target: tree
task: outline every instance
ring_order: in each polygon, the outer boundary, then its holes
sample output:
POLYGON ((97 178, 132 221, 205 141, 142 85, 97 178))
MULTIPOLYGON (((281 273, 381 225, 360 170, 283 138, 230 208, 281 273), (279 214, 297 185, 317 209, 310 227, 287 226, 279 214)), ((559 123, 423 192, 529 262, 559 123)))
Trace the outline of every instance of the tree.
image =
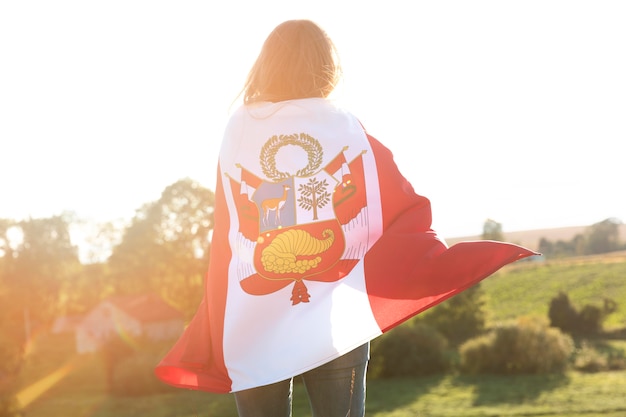
POLYGON ((617 250, 620 248, 619 235, 619 225, 622 223, 617 219, 611 217, 591 226, 587 232, 587 254, 596 254, 609 252, 617 250))
POLYGON ((113 247, 120 243, 125 229, 128 225, 128 221, 121 219, 103 222, 98 222, 82 219, 73 223, 73 232, 80 236, 81 240, 81 244, 79 256, 83 264, 103 263, 110 257, 113 247))
POLYGON ((485 240, 504 241, 504 235, 502 229, 502 225, 494 220, 490 219, 487 219, 484 224, 483 227, 482 239, 485 240))
POLYGON ((300 198, 298 198, 299 206, 307 210, 313 210, 313 221, 318 219, 317 209, 323 207, 331 201, 333 195, 328 190, 329 185, 325 179, 320 182, 314 178, 309 180, 309 182, 305 184, 300 184, 299 188, 300 198))
POLYGON ((27 336, 24 325, 22 307, 16 302, 13 291, 15 287, 12 282, 14 265, 15 251, 17 244, 16 239, 20 232, 15 221, 7 219, 0 219, 0 306, 2 306, 2 314, 0 314, 0 416, 17 417, 22 415, 16 395, 17 391, 19 373, 23 363, 27 336))
POLYGON ((577 234, 570 241, 560 240, 553 242, 549 241, 545 238, 542 238, 539 243, 539 250, 545 257, 565 257, 569 256, 597 254, 619 250, 624 247, 619 238, 621 221, 615 218, 608 218, 587 228, 584 234, 577 234))
POLYGON ((27 331, 31 323, 48 323, 57 313, 64 281, 80 268, 76 247, 71 242, 69 230, 72 215, 67 213, 49 218, 31 219, 13 223, 9 228, 4 228, 4 255, 2 259, 2 282, 5 289, 11 295, 7 305, 3 306, 5 312, 15 309, 23 312, 24 324, 27 331))
POLYGON ((144 206, 133 219, 131 223, 125 230, 121 242, 112 249, 112 253, 107 262, 110 272, 107 278, 105 295, 116 294, 129 294, 150 291, 156 278, 160 273, 161 248, 157 242, 157 233, 149 222, 145 213, 150 208, 144 206))
POLYGON ((130 225, 126 229, 120 243, 114 247, 108 262, 111 272, 110 284, 114 293, 134 293, 150 291, 160 293, 162 297, 188 315, 192 315, 201 298, 203 279, 207 268, 210 251, 210 243, 214 222, 213 215, 215 200, 214 193, 189 179, 183 179, 165 188, 159 200, 145 205, 138 210, 130 225))
POLYGON ((479 283, 441 303, 419 317, 425 323, 431 326, 444 335, 451 345, 457 346, 465 341, 482 333, 485 329, 486 319, 484 309, 483 291, 479 283))
POLYGON ((450 356, 448 352, 448 342, 444 336, 430 325, 420 322, 410 322, 397 327, 374 340, 371 346, 372 358, 368 367, 368 373, 374 378, 417 376, 430 375, 445 372, 450 366, 450 356))
POLYGON ((550 326, 559 328, 564 332, 571 334, 576 329, 578 317, 578 312, 571 304, 570 300, 567 294, 561 291, 558 295, 551 300, 548 314, 550 322, 550 326))
MULTIPOLYGON (((0 315, 0 416, 13 417, 22 416, 16 396, 17 386, 17 381, 21 367, 24 361, 24 356, 25 338, 21 326, 21 322, 14 319, 13 315, 4 310, 2 315, 0 315)), ((5 306, 9 305, 11 296, 0 287, 0 305, 5 306)))
POLYGON ((587 304, 579 311, 571 305, 569 298, 566 293, 560 292, 556 297, 551 300, 549 311, 550 326, 560 328, 563 332, 575 335, 581 335, 585 336, 594 335, 601 333, 603 329, 602 324, 606 317, 617 310, 617 303, 611 299, 605 297, 603 307, 587 304))
POLYGON ((554 257, 564 257, 573 256, 575 253, 575 244, 572 240, 568 241, 562 240, 557 240, 554 246, 554 257))
POLYGON ((2 263, 3 270, 0 270, 0 274, 4 273, 9 261, 14 258, 14 254, 16 246, 16 240, 15 233, 20 233, 16 225, 15 221, 8 219, 0 219, 0 259, 2 263))
POLYGON ((550 241, 544 237, 542 237, 539 242, 538 249, 538 250, 543 256, 548 257, 552 256, 552 255, 554 251, 554 243, 550 241))
POLYGON ((579 256, 585 254, 586 239, 583 234, 576 234, 573 239, 572 241, 572 245, 574 252, 574 254, 579 256))
POLYGON ((90 263, 83 264, 81 268, 71 274, 64 280, 61 292, 62 295, 59 304, 59 313, 65 315, 78 315, 85 314, 101 301, 106 295, 111 293, 111 289, 107 287, 108 265, 104 263, 90 263))

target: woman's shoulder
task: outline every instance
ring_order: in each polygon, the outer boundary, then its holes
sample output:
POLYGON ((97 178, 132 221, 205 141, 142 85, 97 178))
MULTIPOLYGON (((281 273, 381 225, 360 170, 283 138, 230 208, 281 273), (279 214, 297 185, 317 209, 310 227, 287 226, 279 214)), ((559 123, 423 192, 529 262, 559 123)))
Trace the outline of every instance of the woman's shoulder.
POLYGON ((328 99, 314 98, 308 98, 275 102, 261 102, 242 105, 233 111, 226 126, 226 135, 231 137, 241 135, 249 131, 259 132, 278 126, 290 127, 301 126, 322 126, 332 127, 336 130, 355 129, 362 130, 363 127, 357 117, 349 111, 335 102, 328 99))
POLYGON ((244 117, 249 117, 263 119, 271 116, 275 114, 291 114, 304 112, 327 113, 350 117, 354 117, 351 112, 337 102, 330 99, 322 98, 302 98, 282 101, 278 102, 257 102, 249 104, 243 104, 236 108, 231 114, 231 118, 238 119, 244 117))

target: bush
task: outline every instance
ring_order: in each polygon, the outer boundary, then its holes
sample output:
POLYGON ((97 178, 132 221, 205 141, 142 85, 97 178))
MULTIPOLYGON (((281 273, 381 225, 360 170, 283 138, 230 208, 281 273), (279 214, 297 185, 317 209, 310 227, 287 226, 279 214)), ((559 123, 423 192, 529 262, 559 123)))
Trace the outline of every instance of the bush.
POLYGON ((430 375, 446 371, 449 367, 450 361, 447 350, 447 341, 444 336, 430 326, 422 323, 406 323, 379 337, 372 342, 372 351, 368 374, 373 378, 381 377, 416 376, 430 375))
POLYGON ((550 325, 554 327, 558 328, 567 333, 572 333, 576 327, 578 318, 578 314, 575 308, 571 304, 568 295, 562 292, 560 292, 557 296, 552 299, 550 303, 548 315, 550 320, 550 325))
POLYGON ((111 393, 120 396, 137 396, 148 395, 161 392, 165 392, 173 389, 157 379, 153 370, 161 357, 147 351, 147 353, 137 353, 131 356, 125 358, 116 365, 112 376, 111 393))
POLYGON ((550 328, 547 323, 534 319, 520 318, 517 322, 498 326, 487 334, 468 341, 460 347, 461 371, 473 374, 538 374, 562 372, 566 370, 570 356, 574 347, 571 337, 554 328, 550 328))
POLYGON ((595 341, 583 340, 579 348, 576 350, 573 362, 575 369, 582 372, 596 372, 614 370, 622 370, 626 369, 626 352, 621 348, 613 346, 609 343, 604 342, 597 340, 595 341))
POLYGON ((579 313, 579 324, 575 330, 578 333, 585 335, 593 335, 597 334, 601 332, 603 327, 602 324, 604 317, 603 310, 596 306, 590 305, 585 305, 579 313))
POLYGON ((416 321, 424 323, 432 327, 444 336, 451 345, 457 347, 467 340, 483 333, 485 329, 486 316, 484 310, 483 292, 479 283, 441 303, 423 314, 416 317, 416 321))
POLYGON ((586 305, 578 312, 571 304, 569 298, 565 293, 561 292, 559 295, 551 300, 549 311, 549 317, 551 326, 556 327, 567 333, 576 336, 587 336, 596 335, 602 332, 603 328, 602 324, 606 317, 617 310, 617 305, 613 300, 605 299, 603 307, 599 307, 592 305, 586 305))
POLYGON ((608 369, 608 362, 607 357, 603 355, 596 349, 584 342, 580 349, 576 350, 576 355, 574 361, 574 368, 582 372, 600 372, 608 369))
POLYGON ((626 370, 626 358, 622 355, 609 355, 607 359, 607 365, 609 370, 626 370))

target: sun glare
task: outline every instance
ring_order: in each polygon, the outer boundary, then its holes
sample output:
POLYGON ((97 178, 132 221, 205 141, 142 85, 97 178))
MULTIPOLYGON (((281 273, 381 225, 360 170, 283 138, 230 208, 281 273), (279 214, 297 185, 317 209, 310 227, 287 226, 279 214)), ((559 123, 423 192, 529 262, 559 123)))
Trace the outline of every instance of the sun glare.
POLYGON ((80 356, 75 356, 59 368, 41 379, 18 392, 17 399, 21 407, 26 407, 62 380, 81 363, 80 356))

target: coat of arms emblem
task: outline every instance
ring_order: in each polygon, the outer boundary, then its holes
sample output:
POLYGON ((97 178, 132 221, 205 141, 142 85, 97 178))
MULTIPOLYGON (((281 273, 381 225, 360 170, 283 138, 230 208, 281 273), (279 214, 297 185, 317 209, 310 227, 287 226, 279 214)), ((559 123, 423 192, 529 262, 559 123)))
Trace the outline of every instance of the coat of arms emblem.
POLYGON ((335 211, 337 204, 342 202, 337 193, 344 195, 346 191, 354 192, 353 188, 346 190, 345 177, 336 173, 347 166, 343 154, 322 168, 323 150, 319 142, 307 133, 272 136, 261 149, 260 160, 265 179, 259 178, 243 168, 236 200, 241 233, 253 242, 253 273, 247 274, 240 282, 245 292, 257 295, 267 294, 293 284, 291 300, 293 305, 311 301, 305 282, 308 280, 330 282, 340 280, 355 265, 356 260, 344 259, 346 244, 344 231, 335 211), (293 173, 280 171, 276 165, 276 155, 280 148, 287 145, 296 146, 306 150, 308 163, 293 173))

